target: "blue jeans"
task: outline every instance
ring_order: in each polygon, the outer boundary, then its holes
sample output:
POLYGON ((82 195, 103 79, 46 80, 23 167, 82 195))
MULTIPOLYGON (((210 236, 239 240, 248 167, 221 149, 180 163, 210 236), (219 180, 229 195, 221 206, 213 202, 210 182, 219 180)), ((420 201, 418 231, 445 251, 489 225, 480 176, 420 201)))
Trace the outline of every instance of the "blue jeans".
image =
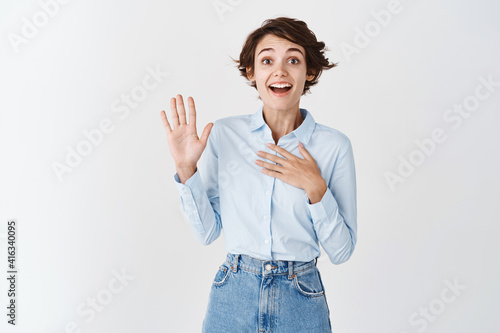
POLYGON ((208 306, 202 326, 202 333, 248 333, 327 333, 331 332, 330 314, 321 277, 316 265, 317 257, 309 262, 278 260, 262 260, 242 254, 227 253, 226 259, 216 272, 210 292, 208 306))

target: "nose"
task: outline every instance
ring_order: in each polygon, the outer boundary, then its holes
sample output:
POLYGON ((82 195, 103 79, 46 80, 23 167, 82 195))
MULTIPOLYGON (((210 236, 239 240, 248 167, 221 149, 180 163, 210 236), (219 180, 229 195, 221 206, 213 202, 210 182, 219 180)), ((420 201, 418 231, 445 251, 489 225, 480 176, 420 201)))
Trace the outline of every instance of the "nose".
POLYGON ((274 76, 286 76, 287 74, 287 72, 285 66, 282 62, 278 62, 280 63, 277 63, 274 73, 274 76))

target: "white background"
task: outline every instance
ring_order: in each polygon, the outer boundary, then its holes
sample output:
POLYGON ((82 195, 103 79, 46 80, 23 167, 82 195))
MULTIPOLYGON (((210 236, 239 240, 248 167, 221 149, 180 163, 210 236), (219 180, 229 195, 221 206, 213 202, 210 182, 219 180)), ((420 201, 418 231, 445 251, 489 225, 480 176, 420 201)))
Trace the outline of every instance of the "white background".
POLYGON ((338 129, 350 138, 355 156, 358 190, 358 243, 351 260, 339 266, 331 265, 323 250, 318 265, 323 278, 334 332, 455 332, 499 332, 498 307, 500 272, 498 258, 500 160, 498 156, 500 87, 479 90, 487 97, 458 125, 442 118, 454 104, 473 103, 480 76, 500 83, 500 5, 493 0, 469 1, 400 0, 400 10, 385 27, 378 24, 371 12, 385 10, 391 1, 220 1, 232 10, 217 11, 214 1, 73 1, 59 5, 59 10, 38 28, 37 32, 16 48, 11 41, 13 34, 22 37, 22 27, 43 9, 38 1, 2 1, 0 7, 0 267, 0 332, 72 332, 65 327, 75 325, 80 332, 200 332, 213 277, 226 256, 222 236, 207 248, 197 243, 180 209, 181 201, 173 180, 175 170, 160 117, 163 108, 170 118, 169 99, 177 94, 195 97, 199 135, 207 123, 226 116, 254 113, 260 105, 256 90, 248 86, 229 57, 237 59, 245 38, 266 19, 283 15, 302 19, 329 48, 326 56, 339 66, 324 72, 319 82, 301 102, 319 123, 338 129), (8 218, 18 220, 18 268, 17 327, 7 325, 6 232, 8 218), (52 164, 65 162, 68 152, 86 140, 82 132, 97 129, 102 119, 109 119, 115 128, 59 181, 52 164), (413 172, 391 189, 385 177, 387 172, 397 174, 401 158, 418 157, 419 146, 414 141, 430 139, 435 128, 441 128, 447 138, 421 159, 413 172), (170 74, 126 115, 112 111, 114 102, 122 106, 121 96, 139 89, 149 66, 170 74), (348 44, 356 48, 356 35, 371 26, 370 43, 349 56, 341 47, 348 44), (124 272, 131 277, 118 293, 107 292, 110 283, 116 287, 113 271, 124 272), (107 302, 90 319, 88 300, 99 296, 107 302), (453 294, 446 281, 465 287, 453 294), (419 313, 430 308, 428 319, 419 313), (87 315, 78 314, 77 309, 87 309, 87 315))

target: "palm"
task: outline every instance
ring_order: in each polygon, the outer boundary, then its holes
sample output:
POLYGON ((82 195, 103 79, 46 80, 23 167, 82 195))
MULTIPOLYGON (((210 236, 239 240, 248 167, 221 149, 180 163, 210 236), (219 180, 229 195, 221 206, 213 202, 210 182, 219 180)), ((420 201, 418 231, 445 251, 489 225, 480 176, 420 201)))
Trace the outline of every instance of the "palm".
POLYGON ((177 96, 180 98, 171 98, 171 105, 173 128, 172 130, 164 111, 160 112, 167 136, 170 152, 175 161, 176 167, 194 167, 201 156, 206 146, 207 141, 213 122, 206 125, 200 138, 197 136, 196 122, 196 113, 194 101, 191 97, 188 98, 189 114, 189 124, 187 123, 185 110, 181 94, 177 96))

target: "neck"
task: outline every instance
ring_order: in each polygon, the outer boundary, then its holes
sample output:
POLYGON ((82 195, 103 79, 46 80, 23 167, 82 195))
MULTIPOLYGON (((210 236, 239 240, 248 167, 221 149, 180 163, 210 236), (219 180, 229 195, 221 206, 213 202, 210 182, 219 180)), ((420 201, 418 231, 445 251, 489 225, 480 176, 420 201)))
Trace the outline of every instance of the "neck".
POLYGON ((271 130, 273 138, 276 144, 280 138, 284 136, 293 131, 301 125, 304 119, 303 118, 298 105, 296 108, 287 110, 279 110, 266 107, 263 108, 263 114, 264 120, 271 130))

